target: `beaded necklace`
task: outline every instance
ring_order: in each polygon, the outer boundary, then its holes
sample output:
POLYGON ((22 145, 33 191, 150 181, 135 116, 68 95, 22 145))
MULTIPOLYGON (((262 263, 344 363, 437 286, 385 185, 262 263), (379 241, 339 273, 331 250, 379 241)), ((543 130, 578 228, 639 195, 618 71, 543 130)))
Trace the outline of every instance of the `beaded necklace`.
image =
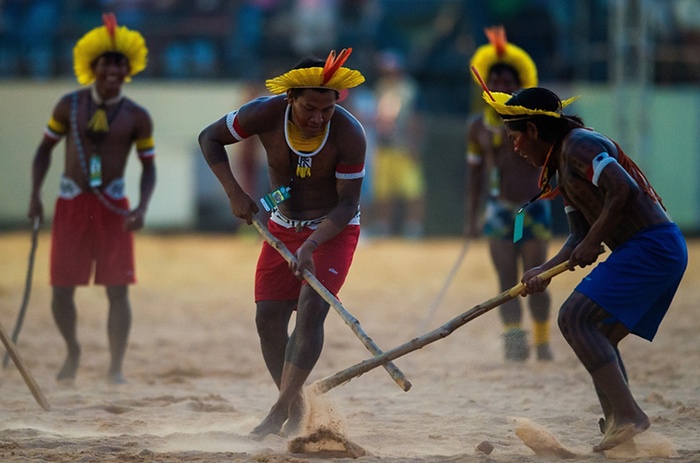
POLYGON ((284 134, 287 144, 291 151, 298 156, 296 170, 296 175, 301 178, 311 176, 312 157, 321 151, 324 147, 328 138, 330 130, 330 121, 327 123, 323 133, 310 139, 303 138, 302 132, 292 121, 290 117, 291 111, 291 105, 288 105, 285 111, 285 117, 284 134))
MULTIPOLYGON (((87 159, 81 137, 79 132, 77 120, 78 98, 79 91, 75 91, 72 96, 72 103, 70 117, 70 123, 76 148, 81 166, 84 173, 91 182, 90 185, 93 192, 104 205, 113 212, 125 216, 129 215, 130 211, 127 209, 123 209, 116 206, 107 199, 97 187, 93 185, 91 178, 93 175, 90 168, 88 168, 87 159)), ((92 158, 91 163, 92 165, 93 159, 92 158)))

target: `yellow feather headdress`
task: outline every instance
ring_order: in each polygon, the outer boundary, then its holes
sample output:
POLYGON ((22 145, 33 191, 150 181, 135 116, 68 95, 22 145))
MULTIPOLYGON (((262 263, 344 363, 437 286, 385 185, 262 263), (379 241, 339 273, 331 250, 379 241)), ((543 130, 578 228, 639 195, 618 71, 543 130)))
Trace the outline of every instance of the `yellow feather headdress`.
POLYGON ((538 77, 536 65, 527 52, 507 41, 505 30, 502 26, 494 26, 496 27, 486 28, 484 32, 489 40, 489 44, 483 45, 476 50, 471 60, 470 66, 475 67, 482 76, 487 76, 491 68, 498 63, 503 63, 512 66, 518 74, 521 84, 523 88, 535 87, 538 83, 538 77))
POLYGON ((126 27, 117 25, 116 17, 111 13, 103 14, 104 25, 93 29, 84 35, 76 44, 73 51, 74 61, 74 71, 79 83, 83 85, 89 85, 96 79, 92 67, 92 63, 103 54, 110 52, 122 53, 128 59, 130 68, 129 75, 125 80, 130 81, 132 76, 142 71, 146 67, 148 50, 144 38, 139 32, 130 30, 126 27))
POLYGON ((491 92, 488 88, 482 77, 476 67, 472 65, 471 70, 474 77, 483 89, 482 97, 486 103, 494 109, 502 118, 506 118, 511 121, 515 119, 522 119, 534 116, 546 116, 558 118, 563 117, 563 109, 580 97, 576 96, 562 101, 557 111, 552 111, 528 108, 520 105, 508 105, 507 103, 513 95, 500 92, 491 92))
POLYGON ((538 116, 546 116, 560 118, 563 116, 562 110, 579 98, 577 96, 561 101, 561 107, 556 111, 550 111, 538 109, 532 109, 518 105, 506 105, 507 101, 513 96, 509 94, 498 92, 490 92, 485 87, 482 97, 500 116, 510 120, 514 118, 538 116))
POLYGON ((350 69, 342 66, 352 52, 352 47, 341 51, 336 58, 335 50, 331 51, 327 59, 323 68, 319 67, 304 68, 291 70, 280 76, 266 80, 266 86, 269 91, 275 94, 281 94, 292 88, 328 88, 339 92, 359 85, 365 81, 364 77, 359 71, 350 69))

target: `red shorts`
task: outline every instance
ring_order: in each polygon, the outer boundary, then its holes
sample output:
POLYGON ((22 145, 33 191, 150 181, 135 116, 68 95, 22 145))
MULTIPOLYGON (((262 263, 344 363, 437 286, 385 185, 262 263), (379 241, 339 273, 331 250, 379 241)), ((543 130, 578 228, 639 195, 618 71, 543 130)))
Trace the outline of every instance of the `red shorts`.
MULTIPOLYGON (((50 274, 52 286, 72 286, 89 284, 94 265, 94 282, 99 285, 114 286, 135 283, 133 233, 124 229, 125 217, 107 208, 94 193, 83 193, 72 199, 57 198, 52 228, 52 241, 50 274)), ((107 199, 118 208, 128 210, 129 204, 127 198, 117 200, 107 199)))
MULTIPOLYGON (((322 244, 314 251, 313 256, 316 277, 323 286, 336 297, 346 278, 357 246, 361 226, 355 225, 348 225, 340 233, 330 240, 322 244)), ((279 252, 264 241, 257 265, 255 283, 255 301, 268 300, 293 300, 298 299, 303 281, 297 278, 289 268, 288 264, 279 252)), ((308 237, 312 234, 313 230, 305 228, 300 232, 296 232, 294 228, 286 228, 274 222, 268 221, 268 228, 272 235, 278 238, 286 245, 290 252, 294 253, 308 237)))

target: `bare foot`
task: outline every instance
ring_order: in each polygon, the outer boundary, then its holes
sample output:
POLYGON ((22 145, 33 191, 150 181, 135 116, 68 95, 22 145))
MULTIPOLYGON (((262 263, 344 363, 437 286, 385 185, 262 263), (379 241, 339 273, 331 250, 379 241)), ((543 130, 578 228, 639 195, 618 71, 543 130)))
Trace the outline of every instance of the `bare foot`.
POLYGON ((629 422, 618 425, 614 422, 610 423, 601 442, 592 448, 596 452, 600 452, 611 449, 625 442, 648 429, 650 425, 649 419, 645 416, 637 422, 629 422))
POLYGON ((79 365, 80 355, 80 347, 69 352, 63 365, 57 376, 57 381, 72 381, 75 379, 77 371, 79 365))
POLYGON ((292 404, 289 411, 289 418, 284 424, 281 429, 281 433, 285 436, 289 437, 299 433, 300 432, 305 414, 305 405, 304 398, 300 395, 292 404))
POLYGON ((111 384, 115 384, 117 385, 122 384, 126 384, 128 383, 120 371, 110 371, 108 374, 108 379, 111 384))
POLYGON ((249 437, 257 441, 264 439, 267 435, 280 433, 282 426, 287 419, 287 412, 284 410, 277 410, 273 407, 269 414, 263 419, 261 423, 250 432, 249 437))

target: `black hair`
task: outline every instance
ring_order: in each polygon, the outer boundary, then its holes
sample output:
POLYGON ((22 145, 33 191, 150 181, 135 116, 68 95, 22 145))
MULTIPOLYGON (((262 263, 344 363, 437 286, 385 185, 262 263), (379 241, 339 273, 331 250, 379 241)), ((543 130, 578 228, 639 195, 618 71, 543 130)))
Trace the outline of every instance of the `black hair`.
MULTIPOLYGON (((559 118, 547 116, 533 116, 525 118, 518 116, 503 116, 504 122, 509 129, 516 131, 525 131, 529 121, 537 126, 539 137, 545 141, 553 143, 561 139, 571 130, 584 126, 583 120, 578 116, 567 116, 559 118)), ((521 106, 530 109, 537 109, 546 111, 557 112, 561 111, 562 105, 560 98, 553 91, 540 87, 533 87, 516 91, 506 103, 506 105, 521 106)))
POLYGON ((522 84, 519 73, 515 67, 509 64, 502 62, 498 62, 490 68, 488 73, 489 77, 494 74, 508 73, 512 75, 516 82, 519 88, 522 84))
POLYGON ((315 67, 324 67, 325 61, 317 57, 313 56, 303 58, 294 65, 293 69, 301 69, 315 67))
POLYGON ((108 51, 103 53, 93 60, 91 64, 92 66, 96 65, 97 61, 101 58, 111 59, 116 62, 121 62, 122 60, 126 60, 127 64, 130 64, 128 59, 126 55, 118 51, 108 51))
MULTIPOLYGON (((295 69, 302 69, 315 67, 319 67, 323 68, 325 64, 325 60, 323 60, 314 56, 310 56, 302 59, 292 68, 295 69)), ((331 91, 335 92, 336 97, 336 101, 339 97, 339 93, 333 89, 327 88, 315 87, 310 88, 294 88, 290 89, 290 95, 292 98, 296 98, 300 96, 306 90, 311 90, 316 91, 320 93, 325 93, 331 91)))

